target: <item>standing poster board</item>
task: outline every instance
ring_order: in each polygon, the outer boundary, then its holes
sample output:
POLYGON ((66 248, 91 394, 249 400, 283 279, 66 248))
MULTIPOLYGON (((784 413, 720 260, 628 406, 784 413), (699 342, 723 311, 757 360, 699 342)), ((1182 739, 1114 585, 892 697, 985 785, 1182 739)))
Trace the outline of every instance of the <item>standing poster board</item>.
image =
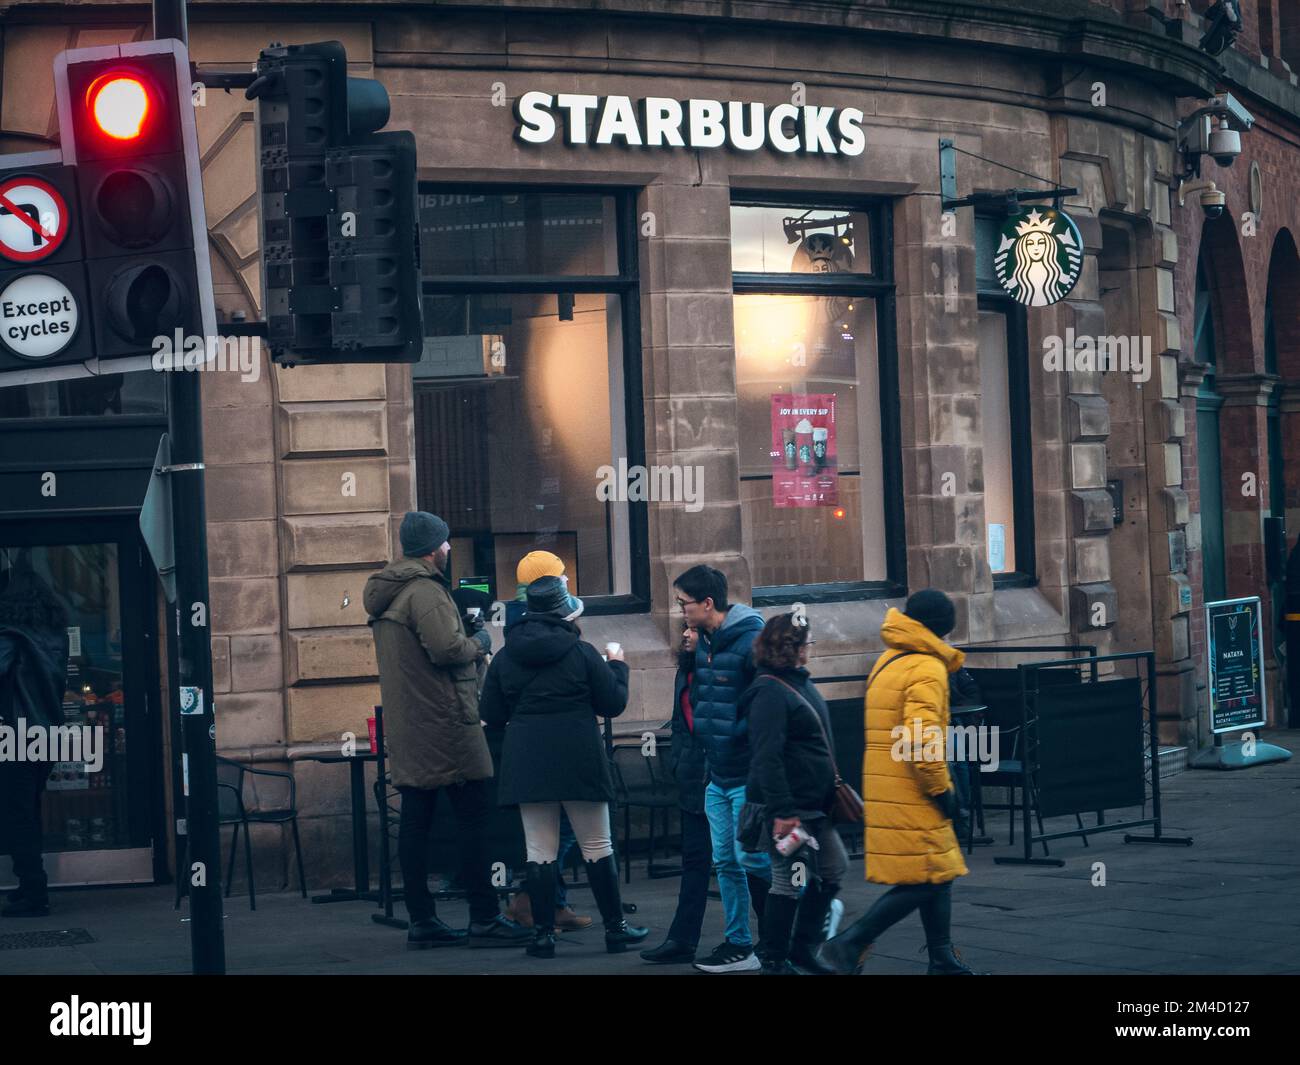
POLYGON ((1266 721, 1266 697, 1264 676, 1261 598, 1252 597, 1206 603, 1211 731, 1217 734, 1263 725, 1266 721))

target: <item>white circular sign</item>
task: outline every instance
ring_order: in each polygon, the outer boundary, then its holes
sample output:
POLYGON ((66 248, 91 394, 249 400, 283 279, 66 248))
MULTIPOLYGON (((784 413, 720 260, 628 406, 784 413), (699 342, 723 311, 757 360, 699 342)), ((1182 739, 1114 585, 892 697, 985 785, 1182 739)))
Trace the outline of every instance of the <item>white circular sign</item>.
POLYGON ((56 278, 41 274, 28 274, 14 280, 0 292, 0 342, 16 355, 35 360, 49 358, 66 348, 76 334, 79 316, 76 300, 69 288, 56 278))
POLYGON ((37 177, 18 177, 0 182, 0 256, 19 262, 31 262, 50 256, 63 242, 68 233, 69 218, 63 198, 55 187, 37 177))

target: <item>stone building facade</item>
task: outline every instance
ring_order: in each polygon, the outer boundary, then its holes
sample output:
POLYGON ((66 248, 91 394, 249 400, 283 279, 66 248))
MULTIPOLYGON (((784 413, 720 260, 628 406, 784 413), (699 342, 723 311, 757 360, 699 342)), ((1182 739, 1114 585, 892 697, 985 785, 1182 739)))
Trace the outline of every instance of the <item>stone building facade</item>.
MULTIPOLYGON (((803 602, 815 634, 817 675, 860 675, 878 651, 881 618, 910 589, 941 586, 958 602, 957 642, 979 646, 1092 643, 1102 652, 1156 651, 1162 742, 1179 749, 1206 744, 1202 553, 1198 454, 1197 265, 1202 262, 1218 350, 1225 576, 1232 595, 1268 594, 1263 557, 1270 397, 1279 395, 1288 509, 1300 508, 1291 375, 1299 374, 1295 176, 1300 28, 1280 0, 1244 0, 1245 24, 1235 47, 1217 61, 1198 49, 1198 6, 1165 1, 1169 33, 1140 0, 983 2, 660 3, 632 0, 528 10, 507 0, 422 8, 375 3, 252 6, 191 3, 191 55, 203 67, 245 70, 267 42, 343 41, 355 75, 381 79, 393 100, 391 126, 416 132, 426 239, 426 319, 440 321, 447 306, 488 323, 456 337, 507 336, 524 318, 556 328, 577 313, 603 315, 609 362, 549 346, 550 380, 518 387, 519 421, 476 428, 475 447, 463 449, 427 420, 447 407, 408 366, 268 367, 254 384, 216 373, 204 379, 209 536, 219 752, 295 774, 306 846, 318 870, 345 868, 346 779, 336 768, 291 759, 295 748, 364 732, 379 686, 360 593, 367 576, 393 553, 400 514, 413 507, 472 514, 454 482, 488 479, 536 507, 578 524, 503 525, 498 545, 452 542, 479 567, 505 543, 576 551, 586 638, 623 644, 633 673, 630 720, 655 725, 669 717, 677 625, 671 579, 701 560, 728 573, 735 597, 772 613, 803 602), (839 376, 846 455, 860 459, 856 485, 841 477, 845 514, 801 516, 771 536, 766 490, 766 399, 795 378, 755 366, 771 355, 759 333, 783 329, 781 299, 857 314, 826 351, 865 372, 839 376), (599 144, 521 138, 520 100, 526 93, 730 102, 860 111, 863 152, 752 150, 599 144), (1079 225, 1084 253, 1078 285, 1057 305, 1017 312, 988 285, 996 216, 941 208, 939 139, 955 142, 959 195, 1070 186, 1062 205, 1079 225), (507 223, 514 200, 484 223, 480 204, 552 193, 603 203, 607 262, 578 269, 552 255, 545 313, 519 295, 545 288, 504 268, 475 291, 455 253, 433 274, 448 233, 507 223), (1226 87, 1256 115, 1234 167, 1205 166, 1228 197, 1223 221, 1206 224, 1194 201, 1179 207, 1178 120, 1226 87), (590 494, 602 463, 702 470, 703 498, 634 500, 596 520, 543 496, 590 494), (822 291, 789 274, 796 241, 770 249, 788 218, 817 222, 804 232, 854 233, 852 278, 822 291), (1066 335, 1150 339, 1150 375, 1045 368, 1043 352, 1066 335), (611 415, 584 431, 569 424, 607 390, 611 415), (1255 170, 1263 201, 1252 237, 1240 234, 1255 170), (851 570, 838 575, 799 555, 806 543, 851 570), (1243 472, 1259 473, 1257 495, 1231 495, 1243 472), (1276 314, 1266 361, 1265 300, 1276 314)), ((253 108, 240 94, 209 91, 198 113, 219 320, 261 316, 253 108)), ((139 10, 125 5, 17 5, 5 10, 2 115, 6 151, 52 135, 48 63, 61 48, 143 36, 139 10)), ((279 830, 267 827, 258 861, 283 869, 279 830)), ((593 251, 578 242, 560 250, 589 265, 593 251)), ((827 695, 860 695, 861 682, 842 682, 827 695)))

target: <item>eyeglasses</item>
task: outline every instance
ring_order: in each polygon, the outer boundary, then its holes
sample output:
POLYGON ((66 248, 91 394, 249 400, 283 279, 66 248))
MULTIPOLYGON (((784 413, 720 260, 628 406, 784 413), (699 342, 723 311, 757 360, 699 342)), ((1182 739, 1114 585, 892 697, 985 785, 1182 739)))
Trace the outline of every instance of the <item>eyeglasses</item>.
POLYGON ((695 600, 684 600, 680 597, 676 597, 675 602, 680 609, 684 609, 687 604, 697 604, 701 601, 695 600))

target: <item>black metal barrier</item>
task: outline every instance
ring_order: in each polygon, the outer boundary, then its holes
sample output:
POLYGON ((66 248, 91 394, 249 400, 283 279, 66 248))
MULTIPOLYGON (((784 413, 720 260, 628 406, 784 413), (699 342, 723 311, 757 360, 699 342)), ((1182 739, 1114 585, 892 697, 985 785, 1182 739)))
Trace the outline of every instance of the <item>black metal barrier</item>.
MULTIPOLYGON (((1125 843, 1191 845, 1191 838, 1163 836, 1160 789, 1157 691, 1153 651, 1098 656, 1093 648, 1075 647, 1060 650, 1090 650, 1088 657, 1019 664, 1013 670, 970 670, 981 686, 982 699, 990 705, 989 724, 1018 728, 1022 746, 1019 767, 1024 854, 1020 857, 997 857, 996 863, 1063 865, 1062 859, 1032 857, 1032 846, 1056 839, 1078 836, 1084 840, 1096 833, 1153 826, 1153 836, 1124 835, 1125 843), (1133 662, 1140 676, 1098 680, 1099 664, 1133 662), (1043 828, 1042 817, 1075 814, 1078 828, 1050 833, 1043 828), (1106 824, 1104 811, 1142 806, 1142 818, 1106 824), (1015 672, 1014 709, 1007 706, 1007 679, 1015 672), (1097 812, 1097 824, 1084 827, 1080 813, 1097 812), (1145 816, 1149 782, 1152 817, 1145 816), (1039 833, 1032 832, 1031 813, 1038 819, 1039 833)), ((976 648, 962 648, 970 653, 1020 653, 1051 648, 976 648)))

